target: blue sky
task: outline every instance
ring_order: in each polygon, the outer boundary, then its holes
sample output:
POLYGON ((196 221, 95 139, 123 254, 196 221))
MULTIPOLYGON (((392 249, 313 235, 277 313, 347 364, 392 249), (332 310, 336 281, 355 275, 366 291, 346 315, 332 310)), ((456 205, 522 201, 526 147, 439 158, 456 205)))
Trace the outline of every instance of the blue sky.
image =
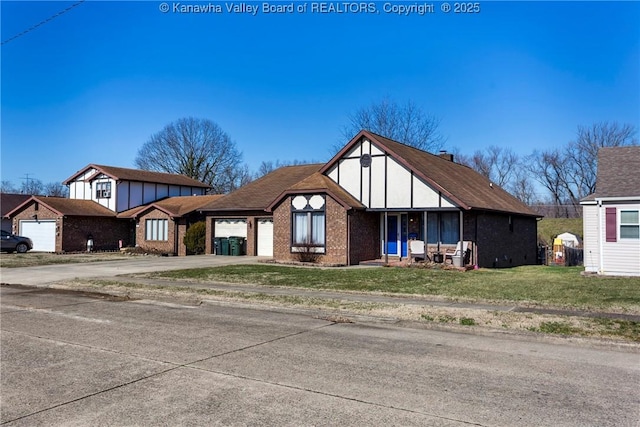
MULTIPOLYGON (((410 100, 441 120, 439 130, 447 139, 445 148, 468 154, 491 145, 511 148, 519 154, 561 146, 575 137, 577 126, 608 120, 640 126, 640 2, 531 2, 481 1, 479 14, 442 13, 441 2, 434 2, 434 14, 404 16, 384 12, 385 2, 375 2, 376 13, 311 13, 312 2, 295 1, 295 6, 307 4, 307 13, 252 15, 226 12, 226 2, 167 2, 171 10, 163 14, 160 1, 88 1, 1 46, 1 177, 19 186, 26 174, 45 183, 62 181, 89 163, 133 167, 137 151, 150 136, 171 122, 187 116, 212 119, 233 138, 252 171, 264 160, 329 160, 332 147, 342 141, 341 128, 348 123, 348 116, 358 108, 386 98, 402 103, 410 100), (172 10, 175 4, 222 5, 223 13, 177 13, 172 10)), ((1 33, 3 42, 70 6, 76 2, 1 2, 1 33)), ((394 2, 409 6, 424 2, 394 2)), ((244 2, 262 8, 263 2, 244 2)), ((268 1, 271 5, 292 3, 268 1)))

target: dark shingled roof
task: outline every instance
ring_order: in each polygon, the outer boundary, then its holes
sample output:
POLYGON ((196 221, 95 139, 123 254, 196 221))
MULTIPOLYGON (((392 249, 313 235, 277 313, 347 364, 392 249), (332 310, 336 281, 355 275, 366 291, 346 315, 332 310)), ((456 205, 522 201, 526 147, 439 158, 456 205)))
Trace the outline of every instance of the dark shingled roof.
POLYGON ((595 193, 588 196, 583 199, 584 201, 595 200, 596 198, 611 197, 637 197, 640 199, 640 167, 640 146, 626 146, 622 147, 604 147, 599 149, 598 154, 598 164, 595 193))
POLYGON ((134 169, 93 164, 90 164, 80 170, 62 183, 67 185, 80 175, 84 173, 91 168, 95 169, 104 174, 116 180, 122 180, 157 183, 162 184, 185 186, 201 188, 210 188, 210 186, 201 182, 183 175, 134 169))
POLYGON ((525 204, 474 170, 468 167, 429 153, 389 139, 368 131, 361 131, 328 163, 321 169, 322 174, 327 171, 364 136, 381 149, 390 155, 425 181, 434 189, 450 199, 464 209, 473 209, 506 212, 535 216, 539 216, 525 204))
POLYGON ((47 207, 60 216, 91 216, 114 217, 116 216, 115 212, 91 200, 69 199, 70 198, 56 197, 34 196, 12 210, 9 214, 10 215, 19 210, 33 201, 35 201, 47 207))
POLYGON ((224 196, 222 195, 202 195, 200 196, 183 196, 171 197, 145 205, 136 207, 120 213, 117 217, 122 218, 134 218, 146 211, 150 209, 155 208, 160 210, 175 218, 180 217, 195 211, 212 202, 224 196))
POLYGON ((319 170, 324 165, 320 164, 310 164, 306 165, 286 166, 278 169, 258 179, 247 184, 235 191, 203 207, 202 211, 262 211, 267 209, 274 200, 286 189, 303 180, 319 170))
POLYGON ((5 215, 13 210, 31 197, 32 196, 24 194, 4 193, 0 193, 0 202, 1 216, 5 217, 5 215))

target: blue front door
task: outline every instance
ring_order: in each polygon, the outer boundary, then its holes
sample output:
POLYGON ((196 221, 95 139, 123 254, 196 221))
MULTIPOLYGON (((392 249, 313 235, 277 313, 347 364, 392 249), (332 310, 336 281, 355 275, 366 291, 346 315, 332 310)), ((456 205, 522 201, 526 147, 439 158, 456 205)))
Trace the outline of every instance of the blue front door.
POLYGON ((387 254, 392 255, 398 255, 398 219, 397 215, 389 215, 387 219, 387 254))

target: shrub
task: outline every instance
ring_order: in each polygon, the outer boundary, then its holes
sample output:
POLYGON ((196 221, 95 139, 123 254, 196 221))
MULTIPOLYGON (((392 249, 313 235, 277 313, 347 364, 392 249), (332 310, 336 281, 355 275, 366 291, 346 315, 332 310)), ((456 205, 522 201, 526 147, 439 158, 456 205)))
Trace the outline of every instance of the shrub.
POLYGON ((187 249, 187 253, 196 254, 203 254, 205 251, 206 227, 204 220, 193 224, 188 228, 185 234, 183 241, 187 249))
POLYGON ((297 261, 304 263, 317 263, 321 255, 314 250, 316 250, 316 246, 310 243, 306 243, 297 245, 297 252, 295 252, 295 257, 297 261))

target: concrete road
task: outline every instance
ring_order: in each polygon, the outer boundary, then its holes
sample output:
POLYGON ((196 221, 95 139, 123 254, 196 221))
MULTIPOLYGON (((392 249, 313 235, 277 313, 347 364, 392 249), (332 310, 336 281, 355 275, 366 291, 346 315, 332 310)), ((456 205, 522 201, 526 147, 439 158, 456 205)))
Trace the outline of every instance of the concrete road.
POLYGON ((76 426, 99 425, 298 425, 543 426, 636 426, 640 424, 640 354, 632 350, 598 348, 568 343, 530 342, 519 336, 480 336, 367 323, 337 323, 302 313, 295 314, 214 303, 191 306, 148 301, 117 301, 52 290, 3 286, 1 290, 1 422, 12 426, 65 425, 76 426))
POLYGON ((4 268, 0 270, 0 282, 4 283, 40 286, 57 281, 66 280, 77 278, 106 277, 124 274, 143 273, 156 271, 208 267, 221 265, 242 264, 257 262, 261 259, 268 259, 268 257, 199 255, 201 256, 175 257, 137 256, 130 259, 113 261, 48 265, 20 268, 4 268))

